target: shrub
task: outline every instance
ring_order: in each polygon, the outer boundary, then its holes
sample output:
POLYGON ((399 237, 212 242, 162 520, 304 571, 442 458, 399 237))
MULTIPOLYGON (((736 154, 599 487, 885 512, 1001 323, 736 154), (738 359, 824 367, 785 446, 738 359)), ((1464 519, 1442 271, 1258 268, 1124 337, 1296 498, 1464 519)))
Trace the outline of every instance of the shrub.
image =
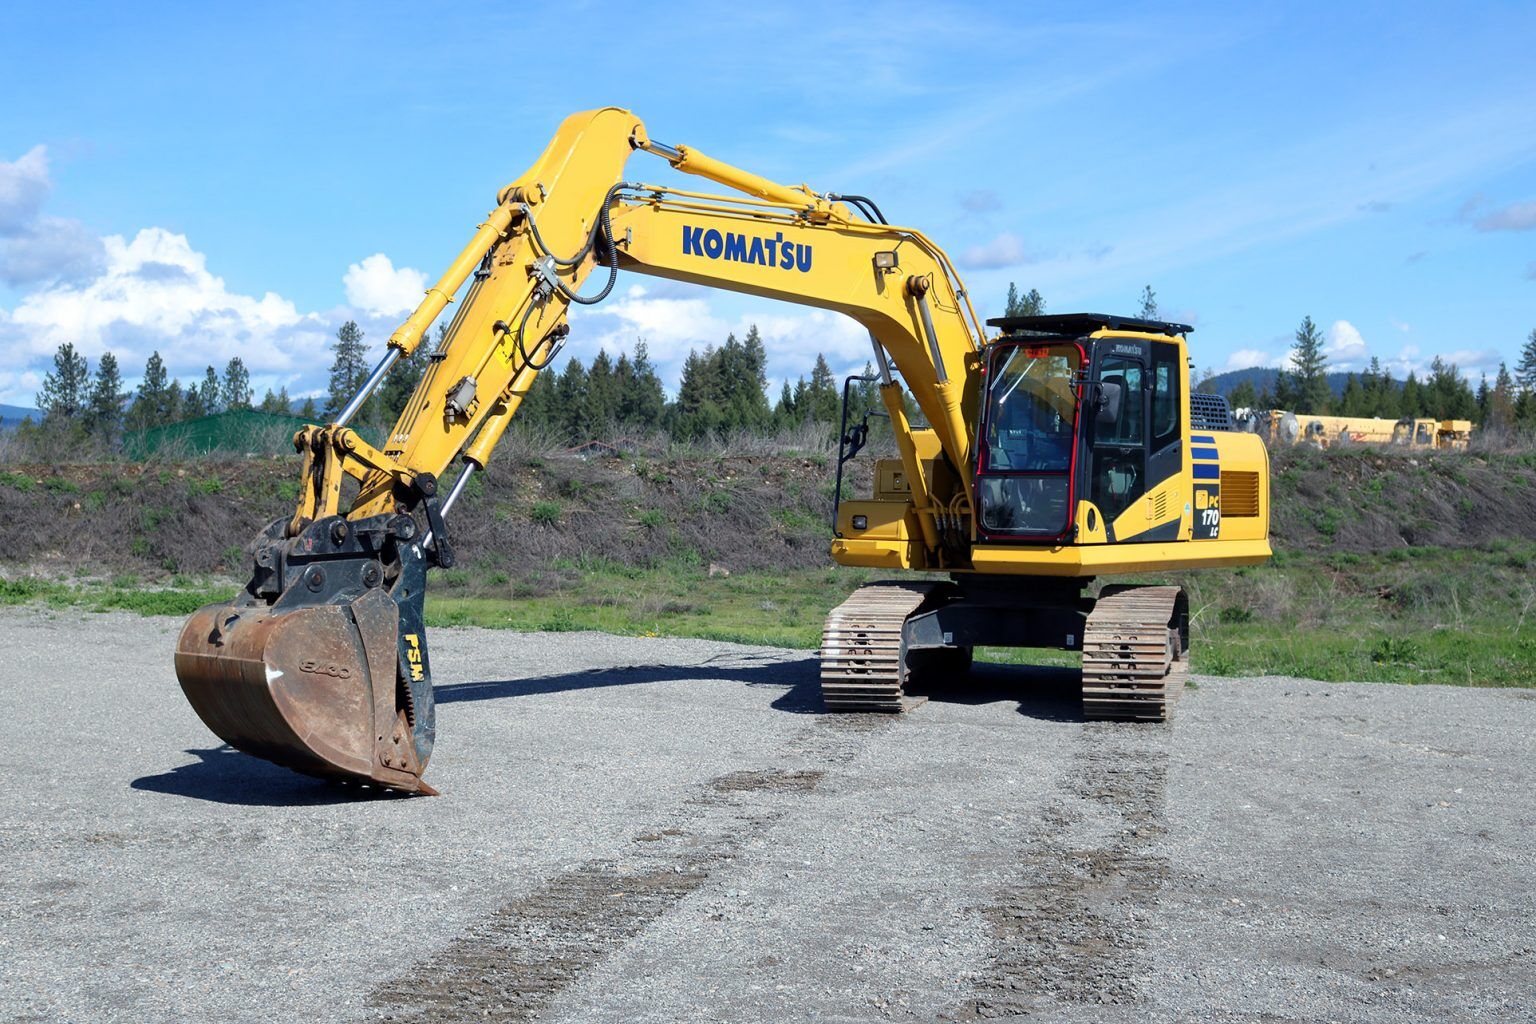
POLYGON ((1370 656, 1373 663, 1398 665, 1411 664, 1418 655, 1418 646, 1411 638, 1386 636, 1381 638, 1371 650, 1370 656))

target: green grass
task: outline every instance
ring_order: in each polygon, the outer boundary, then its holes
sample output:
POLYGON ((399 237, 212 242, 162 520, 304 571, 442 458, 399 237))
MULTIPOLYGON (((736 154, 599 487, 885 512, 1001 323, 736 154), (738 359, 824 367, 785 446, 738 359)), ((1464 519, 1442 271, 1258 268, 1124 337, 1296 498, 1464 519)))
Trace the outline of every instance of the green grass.
POLYGON ((115 584, 91 584, 76 586, 25 578, 12 580, 0 580, 0 605, 41 604, 58 609, 75 608, 91 611, 125 610, 145 615, 187 616, 204 604, 231 599, 236 590, 232 587, 198 586, 157 589, 132 589, 115 584))
MULTIPOLYGON (((1501 540, 1480 549, 1403 548, 1385 554, 1287 555, 1266 566, 1188 574, 1172 579, 1185 585, 1191 597, 1192 669, 1210 675, 1285 675, 1321 680, 1536 687, 1536 583, 1527 569, 1536 559, 1536 543, 1501 540)), ((545 570, 518 576, 495 570, 434 572, 426 603, 430 626, 468 625, 529 631, 592 630, 622 635, 690 637, 812 650, 818 646, 823 616, 857 585, 882 575, 871 571, 832 568, 710 576, 697 552, 682 552, 662 567, 637 567, 594 556, 558 560, 545 570)), ((184 616, 206 602, 228 599, 235 589, 177 576, 168 588, 140 589, 131 578, 75 585, 26 579, 0 580, 0 604, 37 603, 52 606, 184 616)), ((978 652, 978 661, 1071 666, 1079 657, 1069 652, 988 648, 978 652)))

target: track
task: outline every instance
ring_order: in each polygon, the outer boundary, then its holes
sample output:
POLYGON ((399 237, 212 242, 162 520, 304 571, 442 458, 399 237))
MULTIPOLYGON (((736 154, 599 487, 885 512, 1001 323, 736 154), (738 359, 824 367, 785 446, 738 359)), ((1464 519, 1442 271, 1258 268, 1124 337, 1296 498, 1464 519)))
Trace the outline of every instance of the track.
POLYGON ((884 581, 862 586, 830 613, 825 623, 821 646, 821 693, 827 711, 878 711, 901 712, 919 705, 925 698, 911 698, 904 693, 906 674, 903 626, 908 617, 925 603, 942 584, 884 581))
POLYGON ((1170 586, 1106 587, 1088 618, 1083 641, 1082 703, 1085 718, 1142 721, 1166 721, 1188 678, 1189 663, 1178 618, 1182 611, 1182 589, 1170 586))

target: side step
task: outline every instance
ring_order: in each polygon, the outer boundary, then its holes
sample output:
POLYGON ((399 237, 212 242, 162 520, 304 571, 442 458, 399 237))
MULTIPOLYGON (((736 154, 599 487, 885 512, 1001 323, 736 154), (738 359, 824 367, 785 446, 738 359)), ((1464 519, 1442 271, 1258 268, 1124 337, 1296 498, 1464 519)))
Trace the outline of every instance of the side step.
POLYGON ((1082 702, 1084 717, 1090 720, 1166 721, 1188 678, 1189 664, 1181 616, 1188 614, 1182 588, 1172 586, 1107 587, 1088 616, 1083 641, 1082 702))
POLYGON ((907 677, 903 627, 908 617, 922 607, 942 584, 886 581, 864 585, 830 613, 825 623, 820 653, 822 697, 827 711, 875 711, 898 712, 909 710, 927 699, 907 697, 902 690, 907 677))

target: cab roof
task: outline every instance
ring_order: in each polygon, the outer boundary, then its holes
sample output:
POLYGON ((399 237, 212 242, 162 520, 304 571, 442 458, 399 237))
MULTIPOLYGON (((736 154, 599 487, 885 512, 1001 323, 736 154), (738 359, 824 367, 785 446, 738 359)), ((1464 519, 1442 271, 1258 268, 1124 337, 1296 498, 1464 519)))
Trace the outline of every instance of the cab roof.
POLYGON ((1000 328, 1007 334, 1026 333, 1038 333, 1078 337, 1102 329, 1135 331, 1173 336, 1190 334, 1193 329, 1190 325, 1094 313, 1072 313, 1029 316, 1009 316, 987 319, 987 325, 1000 328))

